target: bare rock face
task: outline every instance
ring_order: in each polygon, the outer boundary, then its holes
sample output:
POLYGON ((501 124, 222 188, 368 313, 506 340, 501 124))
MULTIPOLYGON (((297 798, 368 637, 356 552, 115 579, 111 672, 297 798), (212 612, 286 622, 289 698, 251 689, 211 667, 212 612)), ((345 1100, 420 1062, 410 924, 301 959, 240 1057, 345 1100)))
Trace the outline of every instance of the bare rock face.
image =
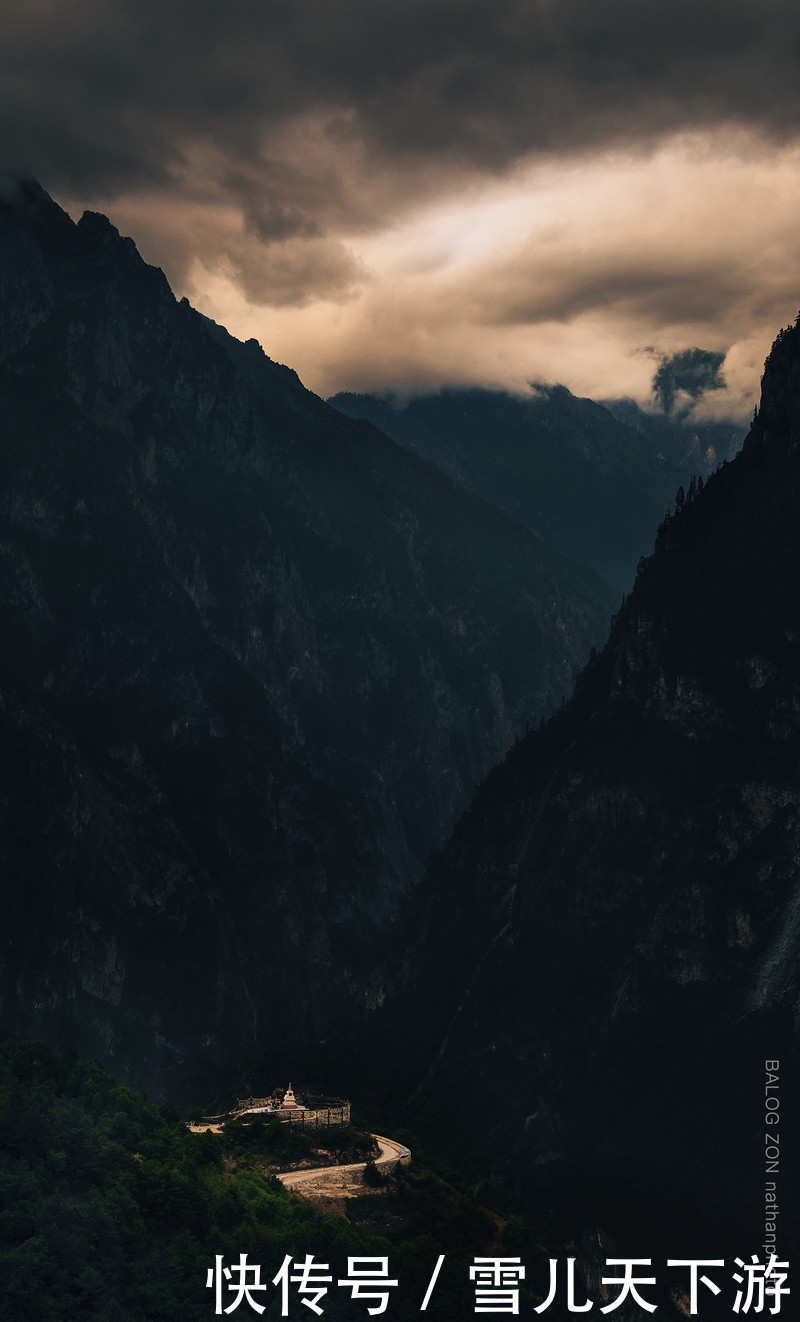
POLYGON ((523 729, 557 704, 605 623, 601 586, 368 425, 345 419, 303 388, 293 372, 270 361, 254 341, 242 345, 173 297, 166 282, 103 217, 87 213, 77 226, 34 184, 20 184, 0 199, 0 407, 2 418, 0 847, 4 880, 0 1015, 10 1027, 79 1049, 153 1091, 204 1098, 253 1050, 286 1035, 322 1031, 373 995, 375 949, 420 875, 427 852, 446 836, 480 778, 523 729))
MULTIPOLYGON (((781 334, 766 367, 761 408, 742 452, 667 520, 604 649, 580 677, 573 700, 491 774, 424 882, 427 907, 415 927, 390 1005, 397 1040, 418 1023, 417 1089, 408 1107, 412 1122, 462 1161, 474 1178, 494 1183, 493 1197, 524 1211, 539 1236, 562 1245, 594 1227, 628 1253, 728 1257, 762 1251, 765 1231, 765 1061, 779 1061, 785 1115, 797 1099, 800 948, 800 533, 800 326, 781 334)), ((777 1248, 789 1254, 798 1231, 796 1154, 781 1165, 784 1211, 777 1248)))

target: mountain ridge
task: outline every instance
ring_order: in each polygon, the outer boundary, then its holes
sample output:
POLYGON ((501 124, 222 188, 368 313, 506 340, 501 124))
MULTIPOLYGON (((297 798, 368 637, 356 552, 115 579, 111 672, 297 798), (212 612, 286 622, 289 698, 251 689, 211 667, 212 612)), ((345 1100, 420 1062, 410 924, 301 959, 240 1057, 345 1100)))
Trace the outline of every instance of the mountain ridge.
POLYGON ((0 607, 6 643, 0 659, 5 744, 0 811, 8 939, 0 972, 0 1012, 11 1027, 93 1055, 156 1094, 198 1100, 228 1086, 258 1042, 320 1031, 381 991, 372 985, 374 948, 419 877, 426 854, 448 831, 476 783, 517 734, 557 703, 592 643, 604 635, 603 612, 566 562, 370 427, 344 420, 253 344, 240 345, 173 296, 166 281, 104 217, 90 213, 75 225, 38 186, 26 182, 0 200, 0 396, 4 416, 0 607))
MULTIPOLYGON (((681 426, 664 418, 650 418, 629 401, 607 402, 578 398, 563 386, 532 386, 528 397, 485 388, 450 387, 404 399, 388 396, 340 393, 329 401, 349 417, 366 417, 404 446, 434 461, 465 490, 477 491, 561 552, 585 563, 620 593, 630 590, 639 557, 650 552, 657 525, 680 487, 687 487, 693 472, 707 474, 716 464, 694 434, 675 439, 681 426)), ((728 444, 736 428, 713 431, 723 433, 728 444)))

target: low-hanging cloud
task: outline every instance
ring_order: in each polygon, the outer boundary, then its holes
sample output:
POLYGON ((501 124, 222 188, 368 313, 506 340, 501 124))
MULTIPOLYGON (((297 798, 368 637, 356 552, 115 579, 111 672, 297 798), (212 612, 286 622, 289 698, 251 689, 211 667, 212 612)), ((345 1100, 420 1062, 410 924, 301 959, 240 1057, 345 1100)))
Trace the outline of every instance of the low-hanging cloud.
POLYGON ((719 352, 694 347, 663 356, 653 378, 653 393, 664 413, 671 413, 681 395, 687 400, 687 408, 707 392, 724 389, 726 385, 721 373, 725 355, 719 352))

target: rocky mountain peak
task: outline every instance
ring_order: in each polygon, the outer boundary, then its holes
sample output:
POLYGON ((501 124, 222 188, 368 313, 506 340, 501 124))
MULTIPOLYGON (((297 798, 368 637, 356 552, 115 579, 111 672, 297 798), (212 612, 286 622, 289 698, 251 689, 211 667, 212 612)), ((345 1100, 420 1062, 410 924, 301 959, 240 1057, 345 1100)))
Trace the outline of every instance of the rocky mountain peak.
POLYGON ((766 362, 762 383, 762 395, 748 442, 752 449, 774 444, 783 448, 796 449, 800 435, 800 315, 794 324, 782 330, 776 338, 766 362))

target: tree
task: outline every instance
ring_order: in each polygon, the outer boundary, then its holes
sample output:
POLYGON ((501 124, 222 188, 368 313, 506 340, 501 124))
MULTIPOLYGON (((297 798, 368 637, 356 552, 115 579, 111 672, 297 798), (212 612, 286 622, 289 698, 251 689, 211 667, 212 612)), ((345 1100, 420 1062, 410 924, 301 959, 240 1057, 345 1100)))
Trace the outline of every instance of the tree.
POLYGON ((365 1185, 375 1188, 384 1186, 386 1182, 386 1177, 377 1167, 374 1160, 371 1160, 366 1163, 363 1174, 363 1181, 365 1185))

